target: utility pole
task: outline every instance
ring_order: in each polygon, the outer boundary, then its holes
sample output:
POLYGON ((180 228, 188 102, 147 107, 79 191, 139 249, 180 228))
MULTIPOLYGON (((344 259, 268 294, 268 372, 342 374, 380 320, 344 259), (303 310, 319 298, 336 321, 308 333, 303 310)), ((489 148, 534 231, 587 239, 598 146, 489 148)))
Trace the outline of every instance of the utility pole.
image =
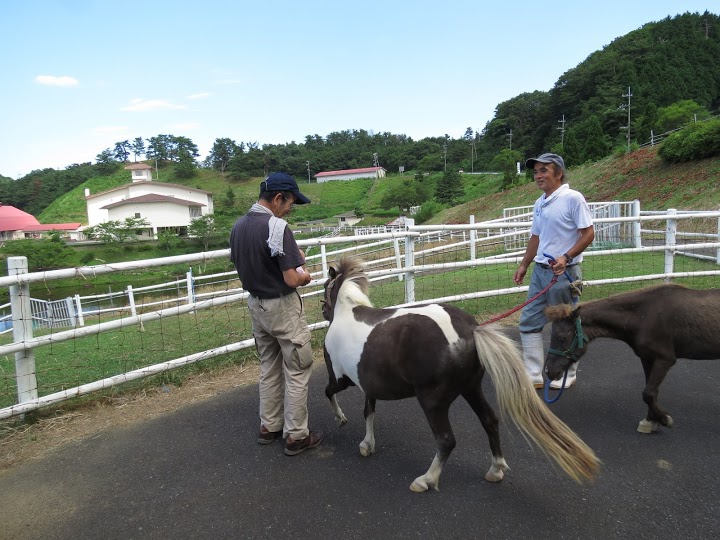
POLYGON ((566 122, 563 113, 562 118, 562 119, 557 121, 562 125, 556 129, 561 130, 561 147, 564 151, 564 140, 565 124, 566 122))
POLYGON ((510 129, 508 136, 507 136, 509 140, 509 149, 512 150, 512 129, 510 129))
POLYGON ((471 173, 474 173, 474 165, 475 145, 475 139, 473 138, 470 143, 471 149, 471 173))
POLYGON ((312 182, 311 181, 310 172, 310 161, 306 161, 307 170, 308 176, 308 183, 312 182))
POLYGON ((443 145, 444 161, 444 172, 448 171, 447 170, 447 143, 446 141, 443 145))
POLYGON ((628 94, 623 94, 622 97, 627 99, 627 103, 620 106, 621 109, 627 109, 627 125, 623 129, 627 129, 627 151, 630 152, 630 146, 631 136, 630 127, 631 113, 630 115, 631 107, 631 98, 633 95, 629 86, 626 93, 628 94))

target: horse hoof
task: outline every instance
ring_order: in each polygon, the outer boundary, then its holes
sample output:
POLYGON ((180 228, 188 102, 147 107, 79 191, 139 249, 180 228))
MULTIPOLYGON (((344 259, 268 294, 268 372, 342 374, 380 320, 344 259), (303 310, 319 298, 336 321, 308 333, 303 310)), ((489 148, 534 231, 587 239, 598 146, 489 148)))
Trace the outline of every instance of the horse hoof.
POLYGON ((336 422, 339 428, 340 427, 345 426, 348 422, 348 421, 344 414, 342 416, 336 417, 336 422))
POLYGON ((433 487, 436 491, 440 491, 437 485, 428 484, 422 475, 421 477, 415 479, 411 485, 410 490, 417 493, 422 493, 428 491, 430 487, 433 487))
POLYGON ((416 480, 411 484, 410 489, 412 491, 417 493, 421 493, 427 491, 428 487, 427 486, 420 483, 416 480))
POLYGON ((664 419, 663 425, 668 428, 674 427, 673 426, 673 420, 671 416, 670 415, 666 415, 664 419))
POLYGON ((648 434, 657 431, 658 427, 658 422, 650 421, 646 419, 642 419, 639 423, 637 429, 638 432, 648 434))
POLYGON ((504 471, 501 469, 496 470, 490 469, 485 475, 485 479, 490 482, 499 482, 503 480, 504 476, 504 471))
POLYGON ((368 457, 374 453, 374 448, 372 447, 368 444, 364 442, 359 445, 361 455, 364 457, 368 457))

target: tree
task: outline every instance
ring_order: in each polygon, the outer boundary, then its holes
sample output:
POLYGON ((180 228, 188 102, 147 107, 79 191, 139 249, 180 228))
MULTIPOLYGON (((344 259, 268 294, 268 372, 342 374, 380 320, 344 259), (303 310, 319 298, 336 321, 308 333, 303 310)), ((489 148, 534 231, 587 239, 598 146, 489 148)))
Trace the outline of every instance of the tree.
POLYGON ((137 162, 137 157, 145 154, 145 145, 144 140, 140 137, 136 137, 133 141, 130 146, 130 150, 131 149, 134 155, 134 161, 137 162))
POLYGON ((111 242, 123 243, 144 229, 148 228, 150 223, 144 218, 127 217, 123 221, 113 220, 108 221, 85 229, 84 234, 90 238, 99 240, 105 243, 113 243, 111 242))
POLYGON ((197 167, 193 158, 189 155, 185 149, 181 149, 178 161, 174 167, 174 172, 177 177, 183 179, 193 178, 197 173, 197 167))
POLYGON ((148 144, 146 152, 146 156, 148 159, 160 161, 170 161, 170 149, 172 144, 171 137, 172 136, 160 134, 147 140, 148 144))
POLYGON ((381 200, 381 206, 388 209, 397 206, 403 211, 409 211, 411 206, 420 205, 423 201, 417 189, 416 182, 412 179, 406 179, 391 186, 381 200))
POLYGON ((166 251, 170 251, 174 247, 180 244, 182 241, 177 235, 176 231, 169 229, 164 229, 159 231, 157 237, 158 244, 162 249, 166 251))
POLYGON ((230 160, 236 153, 239 149, 238 145, 232 140, 228 138, 218 138, 215 141, 208 157, 210 166, 223 174, 230 160))
POLYGON ((665 133, 697 120, 703 120, 709 118, 710 114, 706 108, 691 100, 681 100, 669 106, 661 108, 658 111, 656 126, 657 130, 656 134, 665 133))
POLYGON ((236 198, 235 193, 231 186, 228 186, 225 197, 225 201, 226 205, 229 209, 233 209, 235 205, 236 201, 236 198))
POLYGON ((206 215, 193 219, 188 227, 188 234, 194 241, 202 246, 204 251, 207 251, 211 243, 213 243, 221 239, 229 237, 230 229, 229 221, 218 216, 207 214, 206 215))
POLYGON ((104 150, 96 156, 97 170, 100 174, 106 176, 111 174, 118 169, 119 165, 114 156, 114 152, 110 148, 104 150))
POLYGON ((461 179, 460 173, 453 170, 451 170, 444 173, 439 181, 438 181, 435 192, 435 198, 439 203, 452 205, 459 201, 464 194, 464 190, 461 179))
POLYGON ((127 162, 130 154, 131 146, 128 140, 115 142, 114 155, 115 159, 121 162, 127 162))
POLYGON ((507 189, 515 183, 517 178, 517 162, 522 160, 522 154, 516 150, 504 149, 495 157, 491 163, 491 168, 496 171, 502 172, 503 176, 502 185, 503 190, 507 189))

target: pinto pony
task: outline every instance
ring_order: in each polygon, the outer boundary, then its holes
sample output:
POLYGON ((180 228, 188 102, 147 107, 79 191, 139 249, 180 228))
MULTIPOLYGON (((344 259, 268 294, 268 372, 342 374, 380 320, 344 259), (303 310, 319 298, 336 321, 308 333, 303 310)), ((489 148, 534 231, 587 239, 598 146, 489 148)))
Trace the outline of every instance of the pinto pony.
POLYGON ((374 424, 376 400, 394 400, 416 396, 431 427, 437 446, 436 454, 427 472, 414 480, 409 489, 420 492, 438 488, 441 471, 456 443, 448 415, 450 405, 461 394, 475 412, 487 433, 492 454, 491 465, 485 476, 488 481, 499 482, 509 468, 501 452, 497 417, 483 395, 481 384, 485 370, 489 371, 496 387, 499 406, 514 422, 525 436, 556 461, 563 470, 577 482, 592 479, 598 472, 599 462, 593 452, 542 403, 525 371, 515 343, 496 329, 479 325, 472 315, 452 306, 433 304, 407 308, 374 308, 368 298, 369 280, 364 271, 363 263, 358 257, 344 257, 329 272, 323 304, 323 315, 330 323, 323 350, 330 380, 325 391, 340 426, 348 422, 338 404, 336 393, 350 386, 358 386, 365 394, 366 436, 359 446, 363 457, 375 452, 374 424))
POLYGON ((642 397, 648 408, 647 416, 639 422, 637 430, 642 433, 657 431, 658 423, 666 427, 672 427, 673 421, 670 415, 658 405, 659 386, 678 358, 697 359, 720 359, 720 289, 696 290, 673 284, 649 287, 585 303, 574 308, 569 305, 557 305, 546 308, 545 313, 552 322, 552 332, 546 367, 548 379, 559 379, 572 362, 577 362, 587 350, 587 345, 595 338, 604 337, 618 339, 627 343, 641 360, 646 382, 642 397))

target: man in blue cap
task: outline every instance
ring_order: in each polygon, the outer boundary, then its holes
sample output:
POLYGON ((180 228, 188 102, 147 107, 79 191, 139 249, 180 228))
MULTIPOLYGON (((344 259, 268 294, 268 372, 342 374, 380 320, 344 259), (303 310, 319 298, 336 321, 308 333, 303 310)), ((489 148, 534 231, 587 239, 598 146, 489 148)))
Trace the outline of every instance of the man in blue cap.
POLYGON ((252 322, 253 333, 260 360, 259 388, 260 400, 260 428, 258 439, 259 444, 269 444, 282 436, 285 440, 284 454, 293 456, 319 445, 323 437, 322 432, 311 432, 308 427, 308 386, 312 369, 313 357, 310 342, 311 337, 302 300, 295 288, 306 285, 313 279, 304 268, 305 258, 286 222, 282 218, 290 213, 295 204, 307 204, 311 201, 301 193, 294 178, 289 174, 279 172, 271 174, 261 183, 259 200, 234 225, 230 236, 231 258, 244 289, 250 293, 247 302, 252 322))
MULTIPOLYGON (((558 276, 558 280, 548 291, 526 306, 521 313, 519 325, 525 367, 536 388, 543 388, 544 349, 541 331, 548 321, 543 311, 547 305, 573 304, 573 295, 577 301, 577 294, 571 285, 582 280, 580 265, 583 259, 583 252, 594 239, 594 229, 590 209, 582 194, 570 188, 566 181, 566 171, 563 158, 557 154, 548 153, 526 160, 525 167, 533 170, 535 182, 544 193, 534 204, 531 234, 525 253, 512 279, 518 286, 522 283, 531 262, 535 262, 527 297, 532 298, 549 285, 554 276, 558 276)), ((577 363, 573 363, 568 373, 565 385, 570 388, 576 381, 577 363)), ((551 388, 561 388, 563 383, 562 379, 550 383, 551 388)))

